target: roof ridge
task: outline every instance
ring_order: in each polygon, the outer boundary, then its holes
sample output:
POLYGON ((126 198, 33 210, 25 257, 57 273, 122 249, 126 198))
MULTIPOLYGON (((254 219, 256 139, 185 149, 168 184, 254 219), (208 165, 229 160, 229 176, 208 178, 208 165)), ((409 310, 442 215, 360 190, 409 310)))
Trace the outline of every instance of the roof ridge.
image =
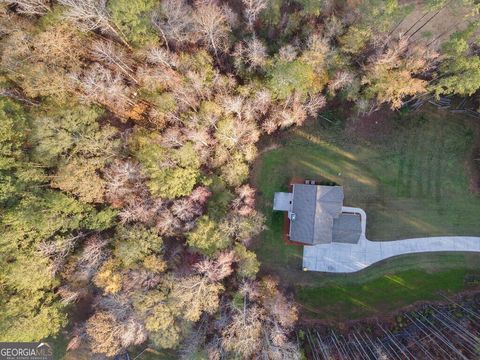
POLYGON ((314 229, 312 233, 312 243, 315 243, 315 223, 317 208, 317 195, 319 187, 317 186, 315 186, 315 204, 313 213, 313 217, 312 222, 313 220, 313 225, 314 229))

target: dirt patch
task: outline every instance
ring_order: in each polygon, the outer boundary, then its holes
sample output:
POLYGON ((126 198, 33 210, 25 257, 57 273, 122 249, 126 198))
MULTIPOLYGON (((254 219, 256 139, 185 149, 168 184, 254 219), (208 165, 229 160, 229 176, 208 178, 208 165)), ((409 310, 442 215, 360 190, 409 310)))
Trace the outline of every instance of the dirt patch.
POLYGON ((382 141, 387 139, 392 133, 395 127, 395 120, 396 116, 394 112, 388 108, 385 107, 369 115, 354 118, 350 118, 346 124, 345 130, 347 137, 363 139, 369 141, 382 141))
POLYGON ((93 294, 86 288, 88 290, 83 291, 71 310, 70 313, 70 321, 74 324, 83 322, 87 320, 94 312, 93 304, 94 298, 93 294))
POLYGON ((411 43, 427 46, 431 49, 438 49, 444 40, 448 38, 452 33, 465 29, 468 23, 467 18, 472 11, 471 7, 460 2, 446 1, 444 8, 430 9, 421 1, 402 1, 402 3, 413 3, 415 7, 398 25, 392 34, 391 39, 397 39, 399 35, 410 39, 411 43))

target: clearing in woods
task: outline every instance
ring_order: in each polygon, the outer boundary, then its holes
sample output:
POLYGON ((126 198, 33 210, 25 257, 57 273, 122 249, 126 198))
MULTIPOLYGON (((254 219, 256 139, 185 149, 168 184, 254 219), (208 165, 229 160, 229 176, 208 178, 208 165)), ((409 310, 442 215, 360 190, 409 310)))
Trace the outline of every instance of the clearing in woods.
POLYGON ((468 286, 463 279, 472 273, 475 279, 480 273, 480 254, 422 254, 391 259, 352 275, 340 275, 302 272, 302 246, 286 246, 282 240, 283 213, 272 211, 273 194, 277 191, 285 191, 291 178, 302 178, 320 181, 331 181, 344 186, 345 206, 362 207, 367 213, 367 239, 383 240, 446 235, 480 235, 480 197, 470 191, 469 164, 478 122, 428 107, 422 111, 412 114, 396 114, 381 112, 372 117, 354 122, 337 121, 335 126, 321 119, 314 124, 291 130, 279 136, 273 149, 264 151, 255 165, 253 180, 258 190, 258 208, 266 215, 268 229, 261 234, 256 249, 264 273, 279 276, 282 283, 296 291, 297 299, 310 317, 336 320, 357 318, 395 309, 410 304, 414 301, 438 298, 438 291, 456 292, 468 286))
POLYGON ((420 45, 425 46, 432 50, 438 49, 453 33, 464 30, 470 22, 475 21, 476 11, 473 5, 460 0, 454 0, 440 1, 435 0, 431 1, 405 1, 404 15, 399 18, 392 27, 390 31, 390 39, 395 40, 401 37, 408 40, 411 45, 420 45))

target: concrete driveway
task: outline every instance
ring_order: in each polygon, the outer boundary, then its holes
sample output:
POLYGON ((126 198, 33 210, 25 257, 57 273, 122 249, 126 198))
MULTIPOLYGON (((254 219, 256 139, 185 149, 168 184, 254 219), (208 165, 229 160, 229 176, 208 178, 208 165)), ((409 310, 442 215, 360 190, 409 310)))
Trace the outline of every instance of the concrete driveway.
POLYGON ((358 208, 344 207, 341 211, 346 212, 355 213, 361 216, 362 229, 362 233, 357 244, 341 243, 336 243, 322 244, 311 246, 304 246, 303 257, 303 268, 308 271, 330 272, 337 273, 347 273, 359 271, 375 263, 391 257, 409 254, 431 252, 480 252, 480 237, 457 236, 445 237, 435 237, 419 238, 390 241, 371 241, 367 239, 365 235, 366 223, 366 215, 364 211, 358 208))
POLYGON ((309 271, 315 271, 341 273, 355 272, 363 269, 375 263, 391 257, 408 254, 430 252, 480 252, 480 237, 465 237, 461 236, 445 237, 437 237, 419 238, 391 241, 371 241, 362 236, 357 244, 334 243, 311 246, 304 246, 303 259, 303 268, 309 271))

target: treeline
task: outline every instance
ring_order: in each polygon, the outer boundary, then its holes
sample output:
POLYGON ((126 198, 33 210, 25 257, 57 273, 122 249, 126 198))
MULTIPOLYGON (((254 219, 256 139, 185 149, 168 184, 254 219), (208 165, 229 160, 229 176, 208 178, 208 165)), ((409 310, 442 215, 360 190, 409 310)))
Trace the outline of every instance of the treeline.
MULTIPOLYGON (((372 0, 336 2, 263 0, 185 2, 178 0, 22 0, 2 2, 0 9, 0 207, 0 341, 34 341, 57 335, 68 328, 69 349, 87 348, 110 357, 140 343, 159 348, 176 348, 181 357, 297 359, 302 355, 291 335, 298 313, 291 299, 282 293, 273 278, 256 276, 260 265, 249 246, 264 227, 264 217, 255 210, 255 189, 248 185, 249 168, 257 153, 256 144, 262 134, 271 134, 316 116, 329 99, 337 97, 364 114, 386 104, 396 110, 406 99, 426 93, 472 95, 480 88, 480 60, 476 38, 478 29, 474 1, 456 1, 471 10, 461 30, 446 40, 442 47, 416 43, 409 36, 398 36, 394 29, 412 8, 394 1, 372 0), (87 317, 70 322, 67 314, 75 313, 77 304, 87 302, 87 317)), ((427 4, 434 10, 451 4, 439 0, 427 4)))

